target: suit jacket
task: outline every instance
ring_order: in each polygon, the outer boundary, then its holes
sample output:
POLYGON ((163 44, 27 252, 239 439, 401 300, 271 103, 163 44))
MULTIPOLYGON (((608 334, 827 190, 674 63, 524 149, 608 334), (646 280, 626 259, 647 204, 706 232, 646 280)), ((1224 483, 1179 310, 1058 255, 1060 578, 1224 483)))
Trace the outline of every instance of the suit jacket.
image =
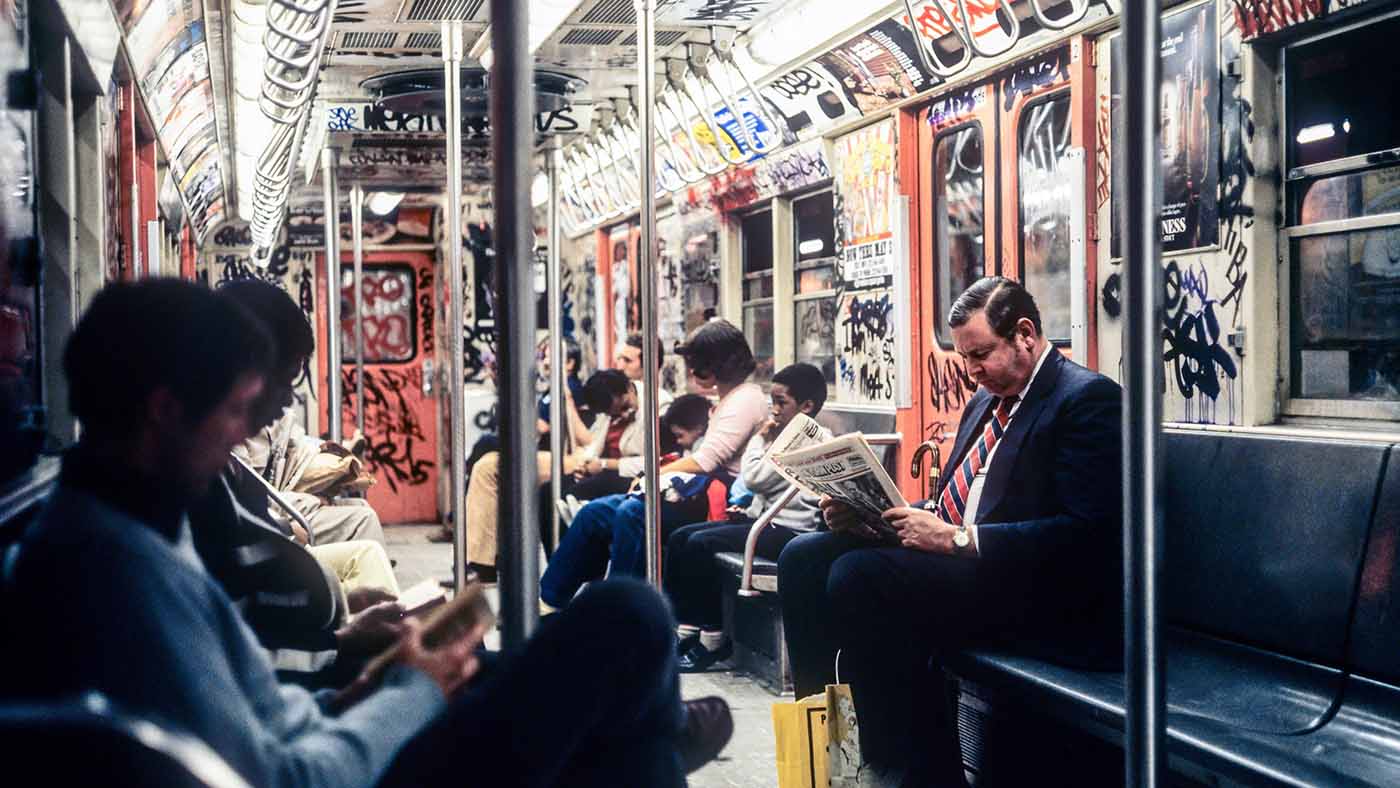
MULTIPOLYGON (((976 516, 980 569, 1002 578, 1028 596, 1023 603, 1066 613, 1076 618, 1111 616, 1121 606, 1122 546, 1121 513, 1121 388, 1116 382, 1069 360, 1053 348, 1000 440, 985 480, 976 516)), ((933 501, 937 500, 975 441, 995 398, 984 389, 977 390, 964 412, 953 451, 933 501)))

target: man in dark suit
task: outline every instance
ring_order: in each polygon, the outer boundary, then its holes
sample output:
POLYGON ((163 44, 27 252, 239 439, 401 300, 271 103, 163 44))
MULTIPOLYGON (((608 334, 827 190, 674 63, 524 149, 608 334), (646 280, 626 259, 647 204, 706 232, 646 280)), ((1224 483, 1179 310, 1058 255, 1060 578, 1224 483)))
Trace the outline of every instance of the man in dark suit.
POLYGON ((1038 307, 1020 283, 992 276, 973 284, 953 304, 949 319, 956 348, 979 387, 963 414, 957 438, 934 499, 883 513, 884 524, 862 522, 852 510, 829 498, 821 503, 829 530, 800 537, 787 546, 779 559, 779 588, 798 698, 832 682, 836 650, 841 649, 840 678, 851 685, 861 732, 862 756, 884 786, 964 785, 938 654, 973 644, 1001 642, 1082 663, 1119 659, 1117 614, 1121 592, 1121 388, 1113 381, 1065 359, 1042 335, 1038 307))

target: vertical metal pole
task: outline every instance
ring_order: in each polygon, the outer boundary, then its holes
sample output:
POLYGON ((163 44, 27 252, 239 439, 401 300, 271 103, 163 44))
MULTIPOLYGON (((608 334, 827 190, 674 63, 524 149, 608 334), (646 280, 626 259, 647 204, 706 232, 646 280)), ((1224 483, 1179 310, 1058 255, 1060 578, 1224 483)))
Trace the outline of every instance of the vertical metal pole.
POLYGON ((463 55, 463 32, 461 21, 450 20, 442 23, 446 117, 447 177, 445 200, 447 228, 447 258, 449 301, 447 328, 449 366, 447 391, 450 438, 450 500, 448 505, 454 528, 454 587, 460 591, 465 585, 467 564, 465 510, 466 483, 465 406, 463 395, 464 364, 463 331, 463 270, 461 204, 462 192, 460 67, 463 55))
POLYGON ((339 238, 339 207, 336 174, 338 151, 333 148, 324 148, 321 155, 324 212, 324 235, 326 267, 326 304, 327 326, 326 348, 327 358, 327 385, 326 389, 329 435, 331 442, 342 441, 342 392, 341 375, 340 292, 341 276, 339 238))
POLYGON ((563 458, 572 448, 572 443, 566 447, 564 438, 569 422, 565 410, 565 360, 562 317, 561 262, 559 243, 558 178, 559 141, 556 135, 552 140, 545 154, 545 164, 548 183, 547 224, 548 237, 547 298, 551 366, 550 385, 550 406, 551 497, 547 513, 551 524, 552 544, 558 546, 560 534, 560 521, 555 504, 562 496, 563 458))
POLYGON ((656 0, 636 0, 638 55, 638 72, 641 100, 638 108, 641 155, 640 167, 641 193, 639 272, 641 283, 640 301, 643 343, 642 353, 644 396, 641 404, 644 433, 644 462, 645 528, 647 556, 646 564, 648 580, 660 590, 662 582, 658 437, 658 397, 659 383, 657 349, 656 289, 655 122, 654 16, 656 0))
POLYGON ((1124 292, 1125 316, 1123 336, 1125 391, 1123 489, 1125 536, 1125 654, 1127 705, 1126 785, 1135 788, 1155 788, 1166 765, 1164 655, 1161 645, 1161 582, 1164 542, 1161 526, 1159 484, 1162 367, 1159 306, 1162 290, 1159 225, 1161 181, 1159 175, 1160 0, 1143 0, 1124 4, 1123 21, 1126 74, 1126 170, 1119 182, 1125 194, 1122 234, 1126 238, 1124 292))
POLYGON ((513 0, 491 0, 491 46, 494 56, 491 70, 489 104, 497 230, 496 282, 498 297, 498 407, 501 443, 501 467, 498 528, 502 634, 502 648, 507 650, 522 647, 538 620, 539 542, 536 508, 538 481, 533 359, 536 325, 536 295, 534 291, 532 244, 534 233, 530 192, 534 140, 532 56, 528 40, 528 4, 513 0))
POLYGON ((354 333, 355 349, 355 416, 356 430, 364 435, 365 421, 364 396, 364 359, 365 351, 363 327, 363 214, 364 194, 360 183, 354 183, 350 191, 353 250, 354 333))

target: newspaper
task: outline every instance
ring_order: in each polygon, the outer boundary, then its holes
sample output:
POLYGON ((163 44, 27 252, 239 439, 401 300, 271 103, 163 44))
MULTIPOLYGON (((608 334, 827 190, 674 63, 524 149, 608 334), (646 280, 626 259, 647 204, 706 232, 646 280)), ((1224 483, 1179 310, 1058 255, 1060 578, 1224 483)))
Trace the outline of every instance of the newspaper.
POLYGON ((819 444, 824 430, 817 421, 804 413, 796 413, 765 452, 761 461, 771 463, 774 455, 784 453, 819 444))
POLYGON ((896 486, 861 433, 850 433, 817 445, 774 454, 770 459, 779 472, 795 484, 813 494, 837 499, 858 512, 863 520, 887 537, 895 533, 880 517, 888 509, 908 505, 896 486))

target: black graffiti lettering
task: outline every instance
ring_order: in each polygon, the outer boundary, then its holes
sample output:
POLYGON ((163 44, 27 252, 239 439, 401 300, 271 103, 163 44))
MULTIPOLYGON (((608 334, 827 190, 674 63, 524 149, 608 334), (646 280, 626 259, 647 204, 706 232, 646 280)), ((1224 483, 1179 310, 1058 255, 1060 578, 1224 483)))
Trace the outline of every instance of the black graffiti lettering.
POLYGON ((815 75, 805 68, 800 68, 780 76, 767 86, 784 98, 789 100, 807 95, 813 91, 822 89, 822 83, 815 75))
POLYGON ((976 391, 977 385, 967 374, 958 357, 948 355, 941 358, 936 354, 930 353, 926 360, 930 384, 929 393, 930 403, 935 410, 950 412, 961 408, 965 405, 969 395, 976 391))
POLYGON ((1117 272, 1113 272, 1107 279, 1102 289, 1102 303, 1106 314, 1111 318, 1118 318, 1121 314, 1121 275, 1117 272))
MULTIPOLYGON (((406 394, 421 387, 421 373, 383 369, 379 370, 365 369, 364 384, 365 430, 367 434, 366 464, 371 473, 380 478, 397 494, 402 486, 416 486, 427 482, 434 459, 418 456, 415 450, 428 445, 422 425, 406 394)), ((345 367, 342 371, 342 385, 349 402, 356 389, 354 367, 345 367)))
POLYGON ((693 11, 685 17, 687 21, 751 21, 765 8, 772 4, 769 0, 706 0, 705 5, 693 11))
POLYGON ((434 290, 433 283, 433 273, 431 269, 426 267, 419 270, 417 283, 418 293, 419 320, 422 336, 422 351, 426 354, 432 354, 435 350, 435 339, 434 332, 435 310, 433 299, 434 290))
POLYGON ((1221 394, 1220 375, 1234 379, 1239 372, 1228 352, 1219 344, 1220 328, 1213 302, 1207 301, 1199 312, 1185 315, 1175 329, 1164 328, 1162 336, 1165 345, 1164 362, 1172 364, 1175 382, 1183 397, 1189 399, 1198 393, 1214 401, 1221 394))

